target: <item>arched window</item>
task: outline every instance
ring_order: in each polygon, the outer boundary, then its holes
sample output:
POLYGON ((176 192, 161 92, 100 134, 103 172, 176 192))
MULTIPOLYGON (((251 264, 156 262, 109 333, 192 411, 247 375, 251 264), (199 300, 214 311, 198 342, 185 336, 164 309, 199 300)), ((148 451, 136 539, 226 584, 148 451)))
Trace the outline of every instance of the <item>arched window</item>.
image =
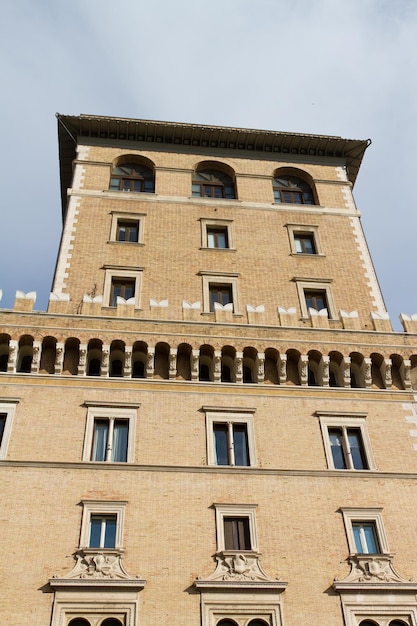
POLYGON ((217 626, 237 626, 235 621, 228 619, 221 619, 217 624, 217 626))
POLYGON ((121 623, 118 619, 112 618, 107 618, 109 619, 105 619, 100 625, 101 626, 122 626, 122 621, 121 623))
POLYGON ((194 172, 192 183, 192 196, 195 197, 235 199, 236 198, 234 181, 231 176, 222 171, 211 169, 202 169, 194 172))
POLYGON ((72 619, 69 623, 68 626, 90 626, 90 622, 85 619, 81 618, 74 618, 76 619, 72 619))
POLYGON ((129 162, 131 163, 123 163, 114 167, 111 174, 109 189, 113 191, 136 192, 141 192, 154 193, 154 174, 151 168, 141 164, 129 162))
POLYGON ((302 204, 313 205, 315 202, 313 192, 309 184, 300 178, 294 176, 283 174, 278 174, 273 180, 274 203, 302 204))

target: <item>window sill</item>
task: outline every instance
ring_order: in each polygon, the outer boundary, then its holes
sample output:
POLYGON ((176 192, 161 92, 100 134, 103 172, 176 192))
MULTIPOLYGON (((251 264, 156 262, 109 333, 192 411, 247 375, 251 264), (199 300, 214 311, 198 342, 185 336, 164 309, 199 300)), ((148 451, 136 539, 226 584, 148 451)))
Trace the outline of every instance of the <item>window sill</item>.
POLYGON ((141 247, 145 245, 144 242, 132 242, 124 241, 108 240, 107 242, 108 244, 127 245, 132 246, 141 247))
POLYGON ((205 247, 201 246, 200 249, 200 250, 204 250, 226 252, 235 252, 238 251, 234 248, 225 248, 209 247, 205 247))
POLYGON ((298 253, 292 252, 291 251, 290 256, 297 257, 306 257, 310 258, 315 257, 325 258, 327 256, 326 255, 318 253, 298 253))

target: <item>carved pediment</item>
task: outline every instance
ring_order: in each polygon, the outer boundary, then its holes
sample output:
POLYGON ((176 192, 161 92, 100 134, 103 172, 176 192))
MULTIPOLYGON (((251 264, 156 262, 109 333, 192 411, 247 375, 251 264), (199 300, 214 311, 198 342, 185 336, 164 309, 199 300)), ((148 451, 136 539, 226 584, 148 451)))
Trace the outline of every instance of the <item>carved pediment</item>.
POLYGON ((260 554, 255 552, 246 552, 224 551, 215 555, 217 564, 214 572, 206 578, 198 577, 195 583, 196 588, 219 587, 225 586, 248 587, 275 588, 284 589, 287 584, 279 579, 271 579, 264 571, 260 563, 260 554))
POLYGON ((53 577, 50 581, 51 586, 67 586, 71 584, 89 584, 112 583, 133 585, 139 587, 144 587, 147 582, 139 577, 133 577, 128 574, 124 568, 122 561, 122 552, 119 550, 112 550, 82 549, 75 553, 76 562, 72 570, 67 574, 62 577, 53 577))
POLYGON ((406 588, 413 587, 417 588, 417 584, 412 580, 408 580, 399 575, 394 568, 392 561, 393 559, 392 555, 386 554, 371 555, 367 554, 351 555, 348 559, 351 569, 347 577, 343 580, 335 579, 333 586, 337 590, 357 589, 359 586, 365 590, 367 588, 382 588, 387 585, 398 587, 405 586, 406 588))

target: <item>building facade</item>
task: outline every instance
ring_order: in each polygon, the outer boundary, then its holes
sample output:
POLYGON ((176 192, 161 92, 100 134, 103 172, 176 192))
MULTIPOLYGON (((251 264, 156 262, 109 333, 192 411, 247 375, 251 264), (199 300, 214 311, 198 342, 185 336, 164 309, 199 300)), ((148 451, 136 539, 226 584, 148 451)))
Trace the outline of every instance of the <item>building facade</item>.
POLYGON ((368 142, 333 137, 99 117, 58 115, 63 231, 47 313, 34 311, 35 294, 17 292, 14 309, 0 311, 0 462, 3 506, 0 527, 4 551, 0 616, 11 625, 34 623, 40 626, 296 626, 313 623, 328 626, 417 626, 417 504, 417 319, 402 314, 403 332, 393 332, 351 192, 368 142))

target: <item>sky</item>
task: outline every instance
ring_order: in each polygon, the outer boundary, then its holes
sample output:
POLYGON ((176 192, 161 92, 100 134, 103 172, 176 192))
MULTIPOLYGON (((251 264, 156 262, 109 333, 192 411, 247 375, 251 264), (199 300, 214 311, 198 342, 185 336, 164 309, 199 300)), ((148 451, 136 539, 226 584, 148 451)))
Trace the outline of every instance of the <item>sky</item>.
POLYGON ((417 196, 415 192, 417 165, 417 4, 416 0, 134 0, 36 0, 3 0, 1 13, 0 72, 3 95, 0 99, 1 180, 0 219, 0 270, 1 308, 12 308, 16 290, 37 291, 36 310, 46 310, 62 228, 60 198, 56 112, 68 115, 90 114, 341 136, 351 139, 372 139, 353 191, 386 304, 395 330, 400 330, 399 313, 417 314, 417 196))

